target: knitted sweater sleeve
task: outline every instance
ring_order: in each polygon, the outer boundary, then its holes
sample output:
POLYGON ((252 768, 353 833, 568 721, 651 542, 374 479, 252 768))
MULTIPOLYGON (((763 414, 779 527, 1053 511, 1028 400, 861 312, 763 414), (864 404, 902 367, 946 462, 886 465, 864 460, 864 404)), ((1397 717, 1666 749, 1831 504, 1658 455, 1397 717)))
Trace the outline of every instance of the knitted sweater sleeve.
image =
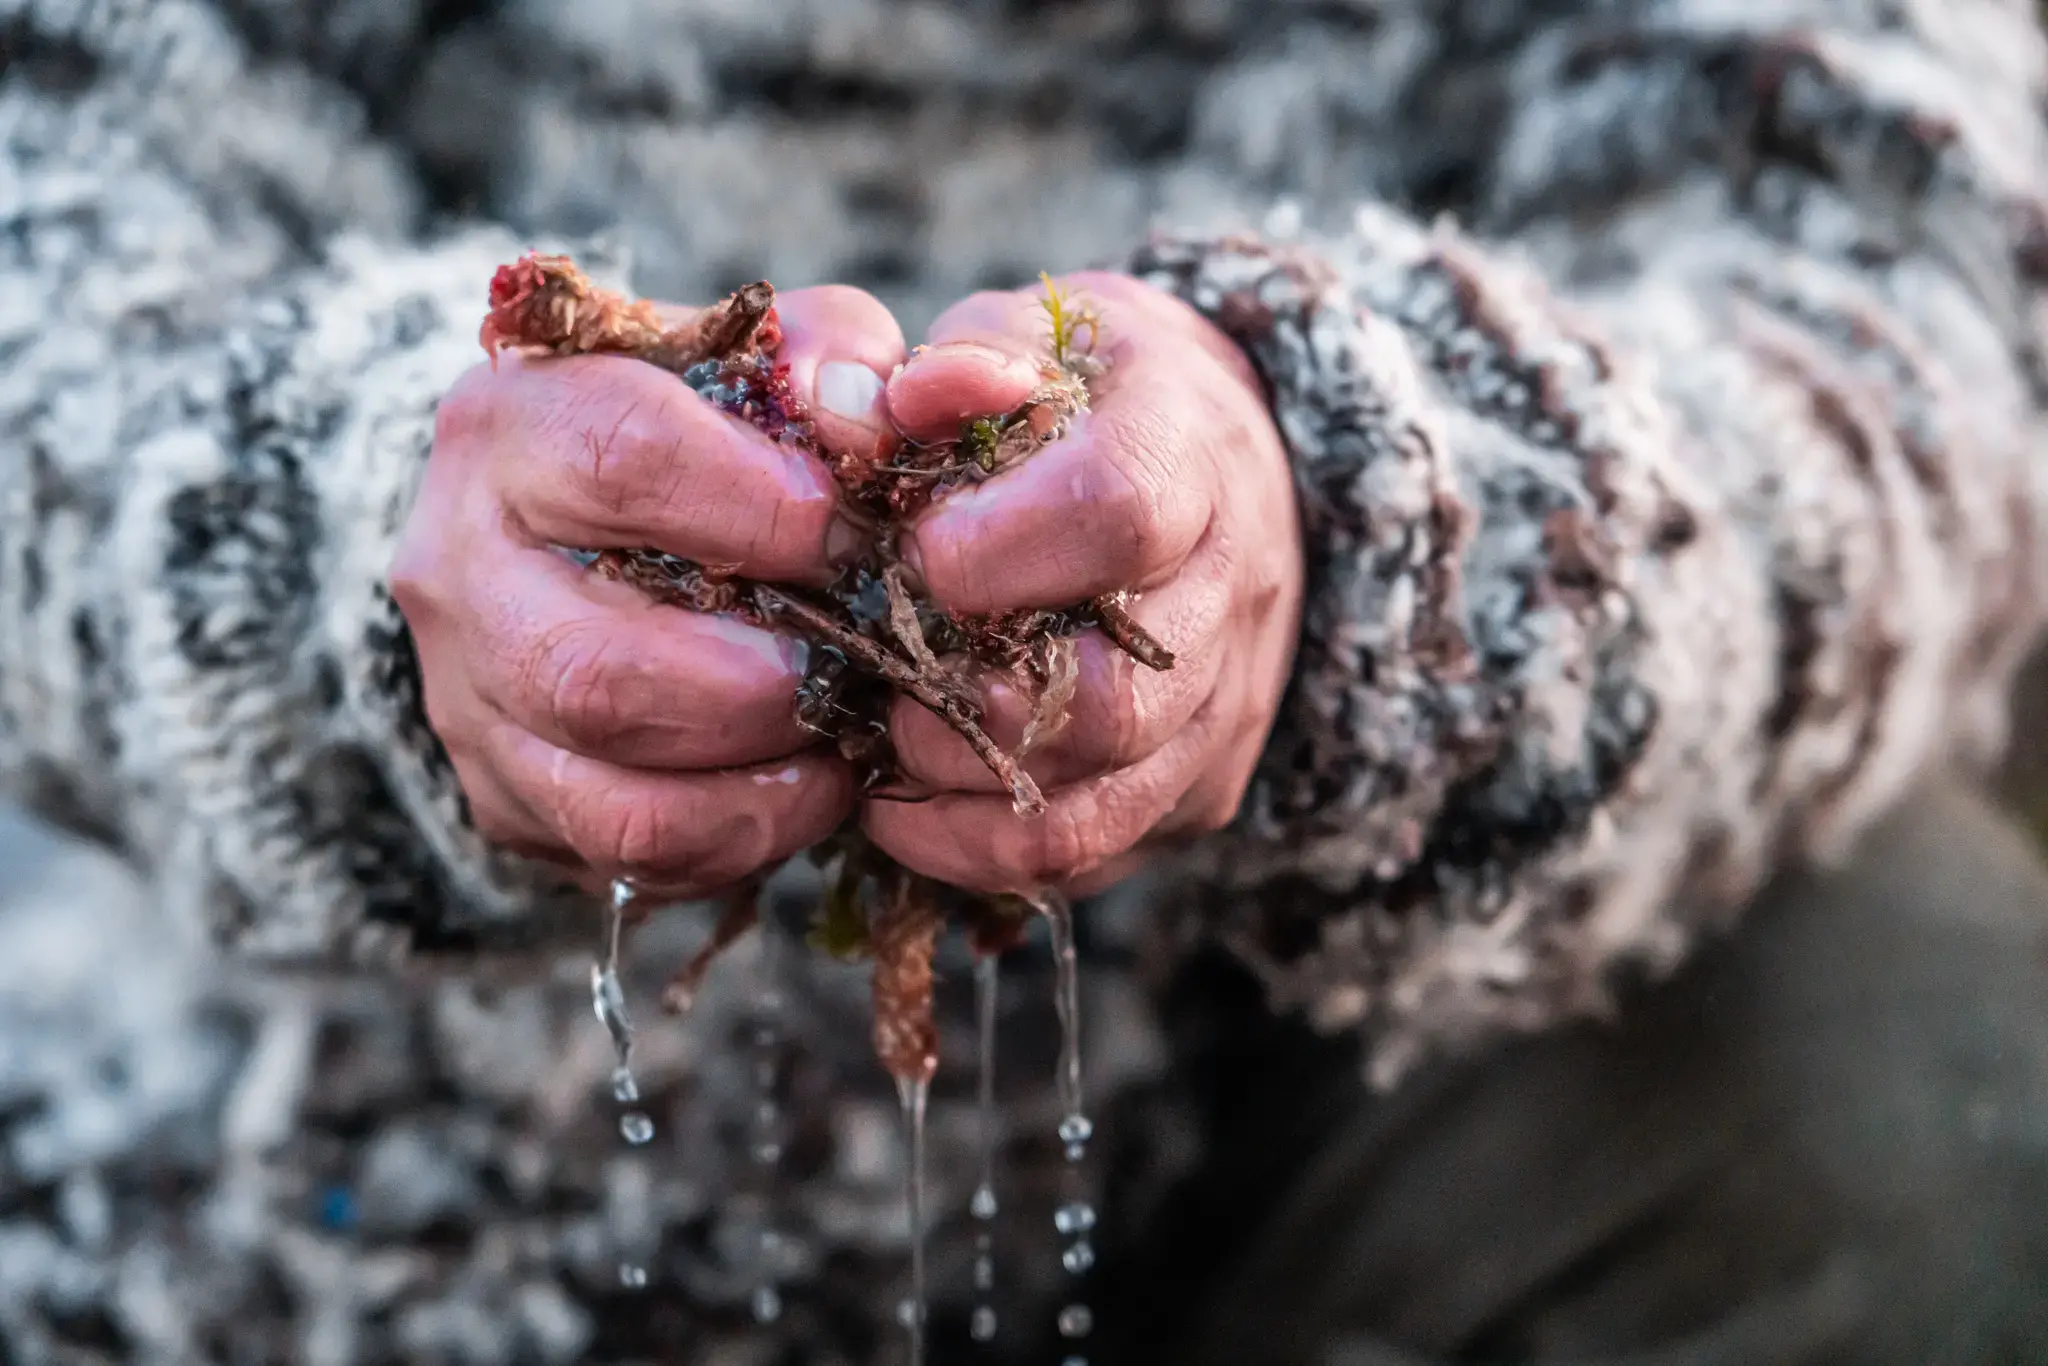
POLYGON ((419 250, 388 248, 411 227, 410 180, 361 128, 353 105, 305 78, 264 78, 211 7, 179 0, 100 4, 11 0, 0 7, 8 51, 0 102, 0 654, 0 781, 11 796, 143 865, 165 896, 221 940, 255 953, 311 958, 526 939, 562 912, 548 882, 486 850, 466 821, 458 786, 422 716, 408 634, 384 586, 384 571, 429 442, 435 398, 475 360, 481 283, 514 246, 501 234, 475 229, 419 250))
POLYGON ((1622 22, 1565 21, 1540 28, 1500 62, 1507 123, 1481 161, 1469 233, 1368 207, 1345 234, 1308 241, 1161 237, 1134 266, 1220 323, 1256 360, 1293 457, 1312 578, 1296 677, 1242 820, 1205 857, 1220 927, 1284 1001, 1371 1036, 1382 1081, 1430 1046, 1600 1008, 1618 964, 1667 968, 1703 926, 1727 917, 1780 857, 1833 858, 1930 763, 1986 759, 2002 744, 2006 691, 2048 600, 2043 271, 2048 270, 2042 46, 2029 6, 1982 0, 1905 7, 1860 28, 1818 16, 1832 5, 1741 7, 1675 0, 1622 22))

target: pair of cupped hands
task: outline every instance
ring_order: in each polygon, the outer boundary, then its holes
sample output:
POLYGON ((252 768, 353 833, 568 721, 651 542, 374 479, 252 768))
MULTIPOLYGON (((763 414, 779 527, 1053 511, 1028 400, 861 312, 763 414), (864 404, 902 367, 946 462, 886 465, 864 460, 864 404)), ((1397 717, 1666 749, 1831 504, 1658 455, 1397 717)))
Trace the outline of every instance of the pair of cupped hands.
MULTIPOLYGON (((1096 890, 1133 871, 1152 851, 1224 826, 1236 813, 1279 706, 1297 635, 1303 566, 1295 503, 1283 448, 1247 359, 1220 331, 1176 299, 1126 276, 1086 273, 1063 281, 1102 314, 1094 404, 1060 440, 998 476, 947 496, 912 523, 899 547, 914 584, 954 614, 1074 605, 1111 590, 1135 589, 1134 614, 1179 660, 1168 672, 1143 669, 1094 631, 1079 640, 1079 682, 1064 725, 1024 761, 1049 801, 1043 817, 1018 817, 1004 788, 949 726, 903 697, 890 718, 901 774, 921 800, 862 799, 852 767, 794 719, 804 644, 734 618, 679 611, 586 571, 560 549, 653 548, 776 583, 822 586, 863 544, 822 461, 715 410, 673 374, 621 357, 505 358, 467 373, 440 402, 431 459, 392 569, 391 587, 415 638, 429 722, 447 749, 482 834, 594 885, 620 876, 680 900, 737 885, 827 837, 856 811, 871 840, 910 869, 973 891, 1096 890)), ((1048 328, 1038 292, 980 292, 945 312, 914 357, 889 310, 859 289, 832 285, 779 295, 784 360, 825 451, 872 457, 902 437, 956 437, 966 419, 1013 410, 1039 382, 1048 328)), ((1015 751, 1031 701, 999 676, 981 681, 991 737, 1015 751)))

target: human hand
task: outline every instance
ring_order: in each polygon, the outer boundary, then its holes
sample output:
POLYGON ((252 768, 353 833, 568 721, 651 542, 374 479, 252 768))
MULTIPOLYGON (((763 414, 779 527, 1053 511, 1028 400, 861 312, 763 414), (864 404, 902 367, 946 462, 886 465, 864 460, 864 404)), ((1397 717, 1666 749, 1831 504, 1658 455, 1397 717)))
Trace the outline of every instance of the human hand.
MULTIPOLYGON (((1179 301, 1127 277, 1089 273, 1062 282, 1097 303, 1104 318, 1097 353, 1110 364, 1069 435, 986 483, 953 492, 917 521, 901 541, 906 564, 938 605, 957 615, 1069 606, 1122 588, 1140 591, 1133 613, 1179 660, 1169 672, 1145 670, 1096 632, 1079 641, 1080 677, 1067 725, 1024 760, 1050 803, 1042 818, 1017 817, 1005 788, 948 725, 901 698, 890 720, 903 776, 938 793, 918 803, 869 802, 862 817, 870 837, 901 863, 945 882, 979 891, 1094 890, 1135 869, 1147 845, 1222 828, 1235 815, 1268 734, 1291 666, 1305 570, 1286 454, 1247 360, 1221 332, 1179 301)), ((1037 293, 986 293, 967 298, 934 324, 931 347, 910 360, 889 384, 889 411, 906 436, 930 440, 956 435, 967 418, 1014 409, 1038 382, 1047 325, 1037 293)), ((1002 680, 985 684, 986 727, 999 745, 1015 750, 1030 715, 1029 702, 1002 680)))
MULTIPOLYGON (((772 582, 825 583, 835 561, 858 550, 859 535, 838 520, 839 492, 822 461, 714 410, 677 377, 635 360, 596 356, 526 360, 510 354, 468 373, 440 403, 433 453, 391 572, 391 588, 415 638, 429 721, 447 749, 482 833, 511 850, 562 865, 592 885, 626 875, 653 892, 692 897, 736 883, 824 838, 852 812, 857 792, 850 767, 796 724, 792 701, 804 669, 801 643, 734 620, 654 605, 635 588, 590 574, 558 549, 654 548, 772 582)), ((782 353, 826 451, 867 455, 892 442, 881 381, 903 358, 903 336, 888 311, 862 291, 832 286, 781 295, 782 353)))

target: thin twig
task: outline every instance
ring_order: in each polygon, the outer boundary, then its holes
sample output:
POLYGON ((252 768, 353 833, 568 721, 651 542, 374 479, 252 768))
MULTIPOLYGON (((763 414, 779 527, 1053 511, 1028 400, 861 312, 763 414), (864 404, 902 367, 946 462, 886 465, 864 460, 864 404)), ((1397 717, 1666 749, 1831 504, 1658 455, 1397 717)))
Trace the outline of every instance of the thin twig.
POLYGON ((1116 644, 1140 663, 1156 672, 1174 669, 1176 657, 1153 637, 1130 613, 1123 593, 1112 593, 1096 598, 1091 604, 1105 633, 1116 644))
POLYGON ((760 889, 759 882, 749 882, 729 893, 722 901, 720 914, 707 941, 672 977, 661 993, 661 1006, 666 1013, 677 1015, 685 1013, 690 1009, 712 963, 734 942, 755 926, 758 920, 760 889))
POLYGON ((904 583, 901 564, 891 563, 883 570, 882 580, 889 611, 890 626, 899 643, 917 667, 927 673, 939 674, 944 671, 928 645, 918 619, 916 607, 904 583))
POLYGON ((978 709, 957 689, 947 690, 880 645, 852 631, 812 605, 780 589, 764 585, 754 585, 753 599, 764 615, 781 615, 845 653, 856 665, 884 679, 949 724, 1008 789, 1018 814, 1037 817, 1047 809, 1043 794, 1029 774, 978 725, 978 709))

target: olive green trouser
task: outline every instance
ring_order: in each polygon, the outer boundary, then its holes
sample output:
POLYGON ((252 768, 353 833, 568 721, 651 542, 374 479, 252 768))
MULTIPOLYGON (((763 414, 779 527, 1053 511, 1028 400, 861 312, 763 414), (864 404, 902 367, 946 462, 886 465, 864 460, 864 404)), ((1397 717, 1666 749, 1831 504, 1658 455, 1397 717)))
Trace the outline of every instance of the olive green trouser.
POLYGON ((1631 992, 1618 1020, 1574 1026, 1424 1074, 1387 1099, 1362 1093, 1353 1052, 1262 1016, 1251 989, 1213 962, 1187 990, 1242 998, 1236 1021, 1177 1038, 1181 1084, 1199 1099, 1209 1140, 1200 1171, 1124 1217, 1099 1293, 1095 1361, 1193 1366, 1408 1366, 1413 1363, 1584 1363, 1588 1366, 1927 1366, 2048 1363, 2048 871, 2018 832, 1976 795, 1935 784, 1878 830, 1844 872, 1787 877, 1673 980, 1631 992))

